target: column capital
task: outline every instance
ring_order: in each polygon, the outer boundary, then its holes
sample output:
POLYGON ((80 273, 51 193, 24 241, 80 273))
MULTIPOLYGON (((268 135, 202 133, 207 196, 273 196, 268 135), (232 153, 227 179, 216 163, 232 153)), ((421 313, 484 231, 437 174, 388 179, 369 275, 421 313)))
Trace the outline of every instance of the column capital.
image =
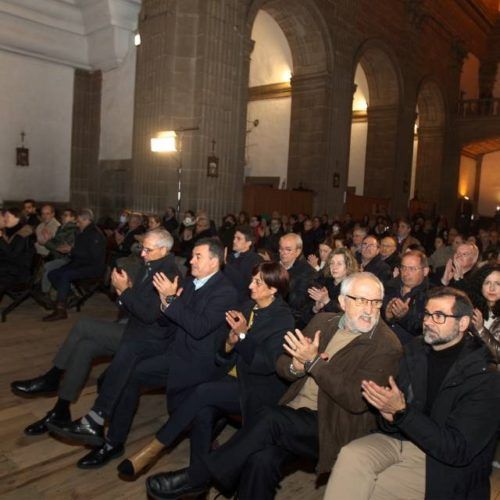
POLYGON ((292 76, 290 83, 292 88, 292 93, 297 92, 304 92, 322 89, 326 87, 331 87, 333 83, 333 79, 331 74, 327 72, 319 72, 310 74, 296 75, 292 76))

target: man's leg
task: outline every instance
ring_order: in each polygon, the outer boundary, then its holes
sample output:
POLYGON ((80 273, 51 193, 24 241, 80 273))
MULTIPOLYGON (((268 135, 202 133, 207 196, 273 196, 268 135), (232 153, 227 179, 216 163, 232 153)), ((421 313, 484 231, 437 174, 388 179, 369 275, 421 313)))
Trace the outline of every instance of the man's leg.
POLYGON ((324 500, 366 500, 370 499, 379 475, 387 469, 391 468, 401 460, 401 441, 383 434, 375 433, 353 441, 342 448, 336 462, 329 479, 325 493, 324 500))
POLYGON ((48 274, 52 271, 61 267, 68 263, 68 258, 61 258, 59 259, 55 259, 51 261, 46 262, 43 267, 43 274, 41 282, 41 289, 43 293, 49 293, 51 286, 51 284, 48 278, 48 274))

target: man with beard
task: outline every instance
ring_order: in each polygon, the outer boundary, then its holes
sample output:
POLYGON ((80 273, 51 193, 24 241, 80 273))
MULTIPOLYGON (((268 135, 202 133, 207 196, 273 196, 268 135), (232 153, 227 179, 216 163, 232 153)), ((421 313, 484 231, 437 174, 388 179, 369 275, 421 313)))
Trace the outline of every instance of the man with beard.
POLYGON ((479 339, 468 334, 474 307, 462 291, 451 288, 441 288, 430 291, 424 312, 423 336, 406 346, 397 383, 391 376, 386 387, 366 378, 361 385, 363 395, 368 402, 380 411, 380 431, 352 442, 342 449, 331 475, 324 499, 329 500, 377 500, 418 498, 435 499, 465 499, 486 500, 490 498, 489 476, 496 443, 500 410, 500 378, 487 347, 479 339))
POLYGON ((273 499, 281 477, 281 465, 295 457, 302 457, 317 462, 317 473, 324 473, 330 470, 341 447, 352 440, 367 434, 375 425, 374 416, 360 392, 361 381, 368 377, 381 381, 396 372, 401 353, 401 347, 396 337, 380 319, 380 309, 384 291, 382 283, 371 273, 354 273, 343 280, 339 302, 345 314, 318 313, 303 331, 288 332, 285 337, 285 354, 281 355, 276 364, 277 374, 292 383, 277 407, 264 408, 249 425, 245 427, 226 443, 195 466, 173 472, 155 475, 147 480, 148 492, 153 498, 179 498, 185 495, 204 492, 213 480, 226 492, 238 488, 238 499, 273 499))

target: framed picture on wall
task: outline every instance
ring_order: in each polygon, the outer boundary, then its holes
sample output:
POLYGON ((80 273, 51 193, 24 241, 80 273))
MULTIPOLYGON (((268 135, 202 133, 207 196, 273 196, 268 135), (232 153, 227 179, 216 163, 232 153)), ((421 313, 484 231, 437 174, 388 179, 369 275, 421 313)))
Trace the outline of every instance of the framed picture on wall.
POLYGON ((207 163, 207 177, 218 177, 218 166, 219 160, 217 156, 211 155, 212 156, 208 156, 207 163))
POLYGON ((29 149, 24 147, 20 147, 16 148, 16 166, 20 166, 24 167, 29 166, 29 149))

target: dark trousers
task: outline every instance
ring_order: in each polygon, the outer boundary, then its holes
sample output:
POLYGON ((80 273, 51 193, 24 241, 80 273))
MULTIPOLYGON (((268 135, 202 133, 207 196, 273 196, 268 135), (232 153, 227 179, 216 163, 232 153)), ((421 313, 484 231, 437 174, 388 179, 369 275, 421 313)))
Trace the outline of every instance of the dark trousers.
MULTIPOLYGON (((290 407, 277 407, 263 408, 253 422, 239 431, 225 444, 204 459, 204 463, 212 478, 226 491, 232 491, 238 487, 238 498, 265 500, 273 499, 281 477, 280 469, 285 460, 295 455, 317 461, 319 446, 317 412, 306 409, 295 410, 290 407)), ((204 478, 197 478, 196 468, 191 476, 194 483, 204 478)))
POLYGON ((100 274, 98 270, 88 268, 76 269, 65 265, 48 273, 47 277, 52 285, 57 291, 57 302, 65 302, 71 290, 71 283, 74 281, 87 278, 94 278, 99 276, 100 274))
POLYGON ((98 396, 92 408, 108 417, 112 416, 116 406, 122 395, 122 393, 129 382, 138 364, 147 359, 156 357, 160 353, 166 352, 169 344, 165 340, 147 339, 149 340, 137 339, 133 339, 124 337, 107 371, 98 396))
POLYGON ((116 445, 125 443, 135 414, 142 389, 149 389, 165 387, 167 383, 167 379, 169 368, 169 364, 168 352, 163 352, 147 359, 141 361, 136 365, 120 395, 109 423, 109 428, 107 434, 107 439, 111 444, 116 445))
POLYGON ((209 382, 198 385, 170 416, 168 420, 158 432, 156 438, 169 448, 183 432, 192 424, 190 436, 191 446, 191 465, 198 462, 209 453, 213 438, 213 430, 216 422, 222 415, 237 414, 241 413, 238 381, 233 377, 227 376, 219 381, 209 382))

